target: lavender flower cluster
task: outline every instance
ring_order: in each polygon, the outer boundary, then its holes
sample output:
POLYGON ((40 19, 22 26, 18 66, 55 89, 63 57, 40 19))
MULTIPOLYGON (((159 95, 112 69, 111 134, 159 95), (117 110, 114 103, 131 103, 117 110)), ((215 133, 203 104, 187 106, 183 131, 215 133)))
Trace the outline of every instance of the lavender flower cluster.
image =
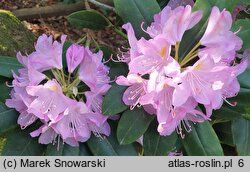
MULTIPOLYGON (((116 83, 128 87, 123 95, 123 101, 132 110, 138 106, 142 106, 148 113, 157 117, 159 134, 164 136, 169 135, 175 131, 184 137, 183 129, 190 133, 191 129, 190 121, 195 123, 210 120, 213 110, 220 108, 224 101, 235 107, 236 102, 230 103, 227 99, 236 96, 240 89, 237 77, 247 68, 247 62, 243 60, 237 60, 236 52, 241 49, 243 43, 236 33, 230 31, 232 24, 232 15, 226 10, 220 11, 216 6, 212 9, 205 32, 200 40, 183 58, 179 57, 182 39, 185 32, 198 24, 202 17, 202 11, 192 12, 192 7, 188 5, 171 9, 168 5, 160 13, 155 15, 153 23, 146 30, 142 29, 150 35, 150 39, 142 38, 138 40, 130 23, 126 23, 123 27, 127 32, 130 48, 120 56, 118 56, 118 62, 126 62, 129 68, 128 76, 121 76, 117 77, 116 83), (200 107, 205 108, 203 112, 200 107)), ((43 144, 53 143, 57 139, 61 139, 68 144, 76 146, 81 142, 87 141, 93 133, 98 136, 111 134, 110 127, 107 121, 107 117, 103 115, 101 109, 103 97, 110 88, 109 68, 102 61, 103 55, 101 51, 93 54, 88 47, 84 47, 74 44, 69 47, 66 54, 67 68, 63 68, 62 52, 65 36, 61 37, 61 43, 52 40, 51 36, 42 35, 38 40, 35 46, 35 52, 23 57, 19 52, 16 57, 24 67, 18 71, 18 74, 13 73, 13 89, 11 93, 11 99, 6 100, 6 105, 20 112, 18 123, 23 129, 40 119, 42 126, 31 133, 32 138, 39 136, 39 142, 43 144), (87 86, 89 90, 81 92, 78 90, 81 85, 87 86)))

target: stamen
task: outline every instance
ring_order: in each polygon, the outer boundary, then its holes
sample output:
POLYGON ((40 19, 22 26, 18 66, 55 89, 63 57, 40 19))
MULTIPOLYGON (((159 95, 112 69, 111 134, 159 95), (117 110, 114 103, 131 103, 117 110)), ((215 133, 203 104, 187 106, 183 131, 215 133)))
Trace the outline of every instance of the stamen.
POLYGON ((232 103, 228 101, 224 96, 223 99, 223 100, 231 106, 233 107, 237 106, 237 102, 236 101, 232 103))
POLYGON ((243 11, 246 12, 244 13, 250 14, 249 9, 243 11))
MULTIPOLYGON (((131 48, 129 48, 124 46, 121 46, 121 48, 127 51, 131 48)), ((120 49, 120 48, 119 47, 119 49, 120 49)))
POLYGON ((14 85, 10 85, 7 80, 5 83, 7 87, 12 88, 14 87, 14 85))
POLYGON ((181 131, 180 135, 183 140, 185 137, 185 133, 184 135, 181 131))
POLYGON ((103 58, 103 63, 105 64, 109 62, 111 59, 112 61, 112 58, 113 54, 111 54, 108 60, 105 61, 103 58))
POLYGON ((235 32, 234 33, 234 34, 238 34, 243 28, 243 26, 240 26, 238 30, 235 32))
POLYGON ((138 99, 134 104, 130 106, 130 110, 132 110, 139 104, 140 98, 138 98, 138 99))
POLYGON ((93 131, 93 133, 94 135, 102 140, 104 140, 104 138, 99 132, 96 128, 97 127, 92 127, 93 131))
POLYGON ((60 147, 60 137, 58 135, 58 142, 57 147, 57 151, 59 151, 60 147))
POLYGON ((112 83, 116 81, 117 80, 117 76, 116 75, 114 79, 109 81, 108 83, 112 83))
POLYGON ((120 54, 117 54, 117 60, 112 57, 114 56, 111 56, 111 60, 114 62, 121 62, 128 63, 130 60, 130 58, 128 54, 126 58, 126 55, 124 54, 128 52, 122 52, 121 52, 121 56, 120 54))
POLYGON ((141 24, 141 27, 142 31, 143 31, 148 34, 150 33, 146 31, 143 27, 144 23, 145 24, 144 20, 141 24))
POLYGON ((191 125, 189 123, 187 119, 185 119, 181 121, 185 129, 188 133, 192 131, 191 125))

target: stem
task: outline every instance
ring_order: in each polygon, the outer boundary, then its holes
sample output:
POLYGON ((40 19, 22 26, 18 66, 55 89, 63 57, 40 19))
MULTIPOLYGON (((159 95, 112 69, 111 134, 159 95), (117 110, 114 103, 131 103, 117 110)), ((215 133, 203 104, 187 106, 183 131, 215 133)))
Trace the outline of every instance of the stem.
POLYGON ((113 27, 113 30, 119 35, 123 37, 123 38, 127 40, 128 39, 127 35, 122 32, 121 30, 116 27, 113 27))
POLYGON ((99 51, 100 49, 100 47, 96 40, 93 38, 94 37, 90 35, 91 38, 98 49, 99 51))
POLYGON ((182 62, 184 61, 186 61, 184 62, 189 61, 189 59, 194 51, 198 48, 201 44, 199 41, 192 49, 184 58, 182 61, 182 62))
POLYGON ((63 81, 65 84, 66 85, 65 77, 64 74, 63 69, 64 68, 60 69, 63 80, 63 81))
POLYGON ((197 57, 197 53, 195 54, 188 59, 189 60, 183 61, 182 61, 180 65, 181 65, 181 67, 188 63, 188 62, 192 60, 196 57, 197 57))
POLYGON ((178 63, 179 56, 178 58, 179 48, 179 42, 177 42, 175 46, 175 59, 178 63))
POLYGON ((78 92, 78 95, 84 95, 86 93, 84 92, 78 92))
POLYGON ((60 82, 61 85, 63 85, 63 83, 61 83, 62 81, 60 73, 59 73, 53 69, 51 69, 52 73, 56 79, 56 80, 60 82))
POLYGON ((66 86, 64 75, 62 69, 58 70, 60 69, 56 69, 57 72, 60 77, 61 81, 63 86, 66 86))
POLYGON ((47 76, 45 74, 45 79, 50 80, 52 80, 47 76))
POLYGON ((114 12, 115 12, 115 8, 106 4, 99 2, 98 2, 95 0, 87 0, 90 2, 94 4, 98 7, 113 11, 114 12))
POLYGON ((90 45, 90 41, 87 35, 87 39, 85 43, 85 47, 89 47, 90 45))
POLYGON ((69 73, 68 80, 68 86, 70 84, 71 74, 72 73, 69 73))
POLYGON ((79 81, 78 76, 69 86, 68 84, 67 90, 73 86, 79 81))
POLYGON ((84 42, 87 36, 86 35, 80 39, 75 43, 80 44, 81 42, 82 44, 83 40, 84 42))

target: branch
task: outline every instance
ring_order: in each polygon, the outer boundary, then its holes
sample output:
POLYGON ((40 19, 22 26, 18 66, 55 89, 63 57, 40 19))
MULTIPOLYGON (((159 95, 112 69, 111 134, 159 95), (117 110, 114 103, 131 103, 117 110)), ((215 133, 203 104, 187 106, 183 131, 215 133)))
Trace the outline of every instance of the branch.
POLYGON ((79 3, 72 4, 66 5, 68 4, 57 4, 49 6, 44 7, 26 8, 13 11, 14 15, 21 20, 33 19, 38 18, 44 18, 56 16, 63 16, 68 15, 74 12, 85 9, 85 7, 84 2, 77 2, 79 3))
POLYGON ((115 8, 111 6, 101 2, 99 2, 95 0, 87 0, 98 7, 113 11, 115 12, 115 8))

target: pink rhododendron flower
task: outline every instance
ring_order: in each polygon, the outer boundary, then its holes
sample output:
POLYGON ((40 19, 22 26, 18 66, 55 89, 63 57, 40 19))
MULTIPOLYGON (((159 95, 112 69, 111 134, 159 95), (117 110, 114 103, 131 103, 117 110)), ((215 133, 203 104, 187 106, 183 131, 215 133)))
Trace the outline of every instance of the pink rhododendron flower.
POLYGON ((107 117, 102 114, 101 108, 103 97, 110 87, 110 80, 108 76, 109 68, 102 63, 102 52, 94 54, 87 48, 74 44, 68 48, 66 55, 67 66, 68 70, 63 69, 62 60, 63 44, 66 36, 62 36, 61 43, 52 40, 52 36, 48 37, 45 34, 39 37, 34 52, 26 56, 22 56, 21 53, 17 53, 17 58, 24 68, 19 69, 17 74, 13 72, 14 79, 12 83, 13 90, 11 92, 11 98, 6 100, 6 105, 11 108, 15 108, 20 114, 18 120, 18 124, 24 129, 39 119, 42 124, 42 126, 31 133, 32 137, 39 137, 39 144, 60 143, 60 140, 72 146, 79 146, 79 142, 85 142, 91 137, 91 133, 99 137, 110 134, 110 127, 107 121, 107 117), (79 93, 78 87, 88 85, 88 91, 79 93), (80 72, 74 70, 80 65, 80 72))
POLYGON ((71 45, 68 49, 66 54, 66 58, 68 66, 68 70, 70 73, 74 73, 73 72, 76 68, 82 61, 84 56, 84 48, 76 44, 71 45))
POLYGON ((64 42, 65 42, 66 37, 64 34, 61 38, 61 43, 52 40, 52 36, 47 37, 44 33, 43 35, 39 37, 37 42, 35 46, 35 50, 37 50, 31 54, 29 58, 34 68, 40 71, 44 71, 53 68, 62 69, 62 50, 64 42))
POLYGON ((30 105, 28 110, 31 114, 32 113, 41 119, 42 119, 46 121, 52 120, 50 121, 55 122, 60 114, 64 112, 67 107, 65 101, 65 97, 66 98, 63 94, 61 86, 57 82, 56 80, 53 80, 49 81, 43 85, 35 86, 30 86, 26 87, 26 90, 29 95, 36 97, 32 103, 30 105))
POLYGON ((157 116, 159 134, 164 136, 172 134, 175 130, 183 138, 185 135, 183 129, 187 132, 191 132, 191 127, 190 122, 202 122, 206 120, 210 120, 213 110, 220 108, 224 101, 230 105, 235 106, 236 102, 232 103, 226 99, 236 96, 240 88, 237 78, 247 67, 247 63, 244 59, 240 62, 236 57, 236 51, 240 50, 242 45, 242 40, 234 33, 230 31, 232 23, 232 15, 224 9, 221 13, 217 7, 213 7, 205 32, 199 43, 188 52, 184 58, 179 59, 179 46, 185 32, 193 27, 198 23, 202 16, 202 11, 193 12, 190 5, 174 8, 166 7, 158 14, 154 15, 154 20, 145 32, 149 34, 151 38, 147 40, 143 38, 137 40, 129 23, 124 26, 127 31, 129 42, 131 47, 127 53, 123 53, 124 59, 130 59, 127 62, 129 69, 129 73, 127 77, 119 76, 116 82, 120 85, 129 86, 123 95, 123 102, 133 108, 142 106, 146 110, 149 106, 151 111, 157 116), (205 107, 205 112, 201 111, 200 105, 205 107))
POLYGON ((108 76, 109 68, 105 65, 102 62, 103 53, 100 50, 98 53, 94 54, 87 48, 85 50, 85 55, 83 60, 80 66, 79 79, 85 83, 90 87, 92 91, 97 90, 104 85, 109 84, 110 79, 108 76))
POLYGON ((155 37, 161 34, 163 34, 163 35, 168 42, 172 45, 173 45, 177 42, 181 41, 181 39, 183 35, 186 30, 190 29, 199 22, 202 16, 202 11, 192 12, 192 7, 189 5, 185 6, 187 7, 181 6, 180 6, 172 10, 169 6, 166 6, 160 13, 155 15, 154 17, 154 21, 151 26, 147 27, 147 32, 151 37, 155 37))
POLYGON ((242 45, 242 40, 238 37, 231 31, 230 31, 232 24, 232 17, 229 11, 223 10, 221 13, 218 7, 213 7, 209 19, 207 28, 203 36, 200 41, 202 45, 206 46, 206 47, 200 50, 199 55, 202 56, 207 53, 215 62, 224 61, 229 63, 230 62, 235 59, 236 51, 241 49, 242 45))

